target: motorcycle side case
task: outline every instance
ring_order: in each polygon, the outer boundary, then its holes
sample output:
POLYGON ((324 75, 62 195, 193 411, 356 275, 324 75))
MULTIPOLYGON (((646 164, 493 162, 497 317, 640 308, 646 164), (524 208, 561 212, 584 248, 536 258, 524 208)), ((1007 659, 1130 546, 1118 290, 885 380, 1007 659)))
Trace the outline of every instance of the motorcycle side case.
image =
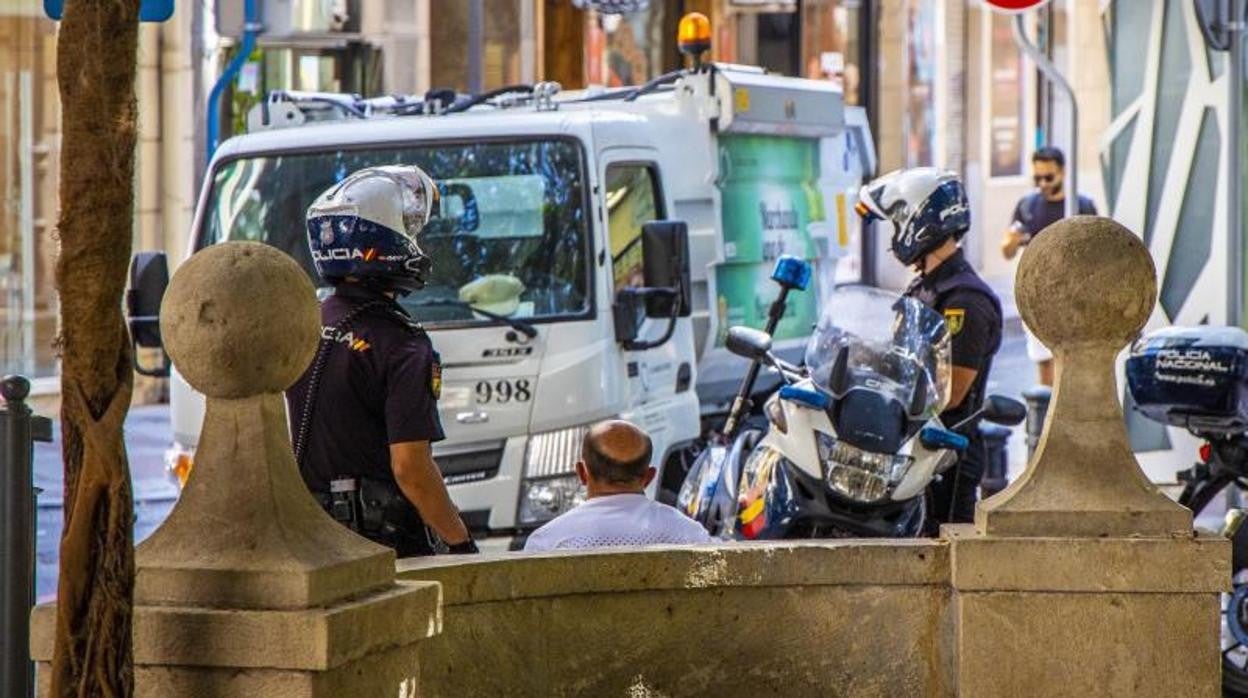
POLYGON ((1199 433, 1240 433, 1248 429, 1248 332, 1236 327, 1166 327, 1150 333, 1136 342, 1126 363, 1126 373, 1129 389, 1137 410, 1151 420, 1199 433))

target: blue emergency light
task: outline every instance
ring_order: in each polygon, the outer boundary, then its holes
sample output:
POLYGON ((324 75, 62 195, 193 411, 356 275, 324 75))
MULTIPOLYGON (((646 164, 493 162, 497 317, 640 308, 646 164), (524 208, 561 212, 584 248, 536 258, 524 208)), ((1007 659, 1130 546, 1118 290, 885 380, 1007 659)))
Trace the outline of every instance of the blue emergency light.
POLYGON ((809 282, 811 274, 811 267, 807 261, 791 255, 782 255, 777 260, 771 276, 772 280, 782 285, 799 290, 805 290, 809 282))

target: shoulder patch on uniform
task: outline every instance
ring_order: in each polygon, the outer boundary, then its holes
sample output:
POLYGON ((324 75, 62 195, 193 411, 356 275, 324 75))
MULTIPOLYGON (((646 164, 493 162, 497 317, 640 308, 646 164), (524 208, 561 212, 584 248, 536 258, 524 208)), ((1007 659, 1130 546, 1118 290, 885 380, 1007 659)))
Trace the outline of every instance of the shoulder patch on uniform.
POLYGON ((372 344, 363 337, 352 330, 343 331, 334 326, 322 326, 321 336, 322 340, 330 341, 336 343, 345 345, 353 351, 362 353, 367 351, 372 348, 372 344))
POLYGON ((442 387, 442 367, 439 353, 435 352, 432 353, 432 360, 430 368, 430 382, 429 387, 432 397, 436 400, 440 399, 442 387))
POLYGON ((960 308, 946 308, 943 313, 946 325, 951 336, 955 336, 960 333, 964 325, 965 314, 965 310, 960 308))

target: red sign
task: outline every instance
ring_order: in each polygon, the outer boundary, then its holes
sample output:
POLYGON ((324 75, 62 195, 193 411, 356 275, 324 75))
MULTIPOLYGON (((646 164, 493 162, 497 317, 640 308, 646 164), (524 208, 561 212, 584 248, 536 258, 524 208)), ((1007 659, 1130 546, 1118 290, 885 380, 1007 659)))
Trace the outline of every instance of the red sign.
POLYGON ((1037 8, 1047 3, 1050 0, 983 0, 984 4, 988 5, 994 11, 1010 13, 1017 13, 1037 8))

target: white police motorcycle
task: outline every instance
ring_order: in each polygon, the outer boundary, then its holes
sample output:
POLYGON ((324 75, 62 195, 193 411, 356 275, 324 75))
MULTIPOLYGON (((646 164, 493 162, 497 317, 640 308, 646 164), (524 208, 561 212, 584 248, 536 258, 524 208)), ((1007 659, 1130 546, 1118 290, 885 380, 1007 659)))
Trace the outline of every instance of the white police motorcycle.
MULTIPOLYGON (((693 465, 678 498, 678 506, 720 538, 759 539, 846 537, 914 537, 922 531, 925 512, 923 493, 931 481, 949 470, 969 441, 954 425, 944 426, 938 417, 947 402, 951 375, 950 340, 943 318, 918 300, 871 288, 855 286, 836 289, 808 344, 803 367, 789 365, 771 354, 768 333, 736 326, 729 331, 727 349, 781 374, 785 385, 764 403, 767 430, 745 429, 728 443, 710 447, 693 465)), ((1003 424, 1018 424, 1026 415, 1019 402, 993 395, 976 415, 1003 424)))

